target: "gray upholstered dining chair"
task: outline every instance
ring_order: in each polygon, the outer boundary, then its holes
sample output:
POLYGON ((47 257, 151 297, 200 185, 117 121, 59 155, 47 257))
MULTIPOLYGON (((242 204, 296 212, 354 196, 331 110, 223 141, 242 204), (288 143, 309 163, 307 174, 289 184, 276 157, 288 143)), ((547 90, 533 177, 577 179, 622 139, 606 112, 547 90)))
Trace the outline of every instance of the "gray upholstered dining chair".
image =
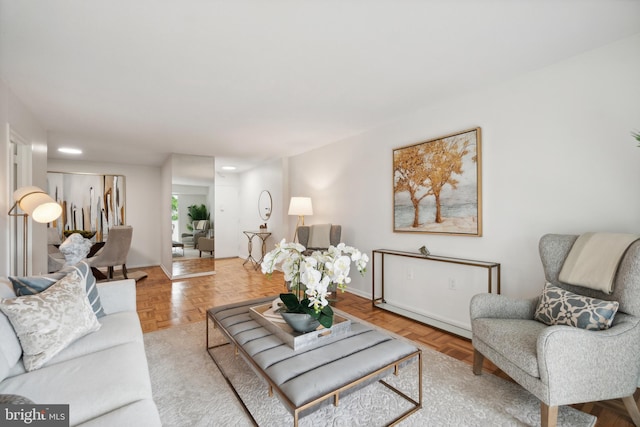
POLYGON ((108 268, 107 278, 112 280, 114 271, 114 266, 121 265, 124 278, 128 278, 127 274, 126 261, 131 244, 133 230, 131 226, 115 226, 109 229, 107 240, 104 246, 94 256, 87 259, 87 263, 93 268, 106 267, 108 268))
MULTIPOLYGON (((493 294, 481 294, 473 297, 470 306, 474 355, 473 373, 481 375, 484 356, 541 401, 542 426, 556 426, 558 406, 621 398, 635 425, 640 427, 640 413, 633 396, 640 382, 640 240, 629 246, 618 266, 612 294, 564 283, 559 278, 565 260, 578 236, 568 235, 545 235, 540 239, 539 250, 547 282, 572 293, 601 300, 600 304, 609 305, 611 300, 620 303, 611 326, 603 330, 589 330, 567 325, 549 325, 534 319, 540 296, 526 301, 493 294)), ((560 291, 563 296, 574 300, 562 300, 563 307, 572 302, 585 300, 560 291)))
POLYGON ((48 246, 47 244, 48 252, 48 272, 50 273, 58 271, 63 268, 66 262, 64 255, 59 249, 59 245, 62 243, 59 232, 56 228, 48 227, 47 232, 48 246))

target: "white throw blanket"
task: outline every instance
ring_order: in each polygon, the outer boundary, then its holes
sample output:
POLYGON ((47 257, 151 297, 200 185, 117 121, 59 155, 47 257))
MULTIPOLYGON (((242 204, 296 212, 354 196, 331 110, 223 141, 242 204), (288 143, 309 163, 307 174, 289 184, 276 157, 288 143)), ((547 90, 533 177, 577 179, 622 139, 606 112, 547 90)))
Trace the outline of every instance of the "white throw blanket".
POLYGON ((636 240, 640 239, 640 235, 617 233, 585 233, 578 237, 565 261, 559 276, 560 281, 570 284, 590 288, 611 294, 613 290, 613 282, 620 262, 628 247, 636 240))
POLYGON ((331 224, 320 224, 316 225, 310 225, 310 232, 309 241, 307 247, 312 248, 328 248, 330 245, 330 238, 331 224))

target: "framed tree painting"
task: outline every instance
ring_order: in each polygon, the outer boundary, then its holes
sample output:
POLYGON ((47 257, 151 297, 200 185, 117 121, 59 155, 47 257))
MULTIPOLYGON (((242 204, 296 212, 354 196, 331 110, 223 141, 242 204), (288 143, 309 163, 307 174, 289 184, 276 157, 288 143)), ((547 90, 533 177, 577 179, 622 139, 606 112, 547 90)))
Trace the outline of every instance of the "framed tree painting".
POLYGON ((394 232, 413 232, 476 236, 482 236, 481 175, 481 129, 478 127, 416 144, 399 148, 393 150, 394 227, 394 232))

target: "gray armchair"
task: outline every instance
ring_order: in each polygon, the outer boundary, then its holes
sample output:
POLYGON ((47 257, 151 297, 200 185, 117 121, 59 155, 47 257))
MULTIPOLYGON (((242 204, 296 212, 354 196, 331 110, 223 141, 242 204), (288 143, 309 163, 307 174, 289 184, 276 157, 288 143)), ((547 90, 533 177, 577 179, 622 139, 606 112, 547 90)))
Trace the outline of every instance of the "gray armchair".
MULTIPOLYGON (((341 225, 337 225, 331 224, 329 230, 329 235, 320 238, 312 236, 312 226, 300 226, 297 230, 298 242, 307 249, 302 253, 305 255, 309 255, 315 251, 322 251, 328 249, 328 245, 325 246, 314 244, 314 239, 315 242, 328 240, 329 245, 336 246, 341 242, 341 225)), ((331 284, 328 288, 333 295, 330 301, 335 301, 337 298, 337 288, 335 284, 331 284)), ((314 228, 317 233, 319 229, 324 230, 330 225, 328 224, 322 224, 314 228)), ((287 288, 289 289, 289 284, 287 284, 287 288)))
POLYGON ((192 222, 193 230, 191 233, 184 233, 181 235, 183 244, 193 245, 194 249, 198 249, 198 242, 201 237, 207 237, 210 226, 210 220, 198 220, 192 222))
MULTIPOLYGON (((299 243, 307 248, 306 252, 310 253, 315 250, 324 250, 328 249, 328 246, 324 247, 315 247, 313 246, 309 247, 311 235, 311 226, 300 226, 297 230, 297 234, 299 243)), ((328 238, 329 244, 333 246, 337 246, 340 242, 341 238, 341 225, 331 225, 328 238)))
POLYGON ((560 282, 559 277, 564 261, 578 236, 564 235, 544 235, 540 241, 539 248, 546 279, 549 283, 574 293, 603 300, 620 302, 611 328, 597 331, 562 325, 549 326, 533 319, 539 298, 518 300, 499 295, 482 294, 472 297, 470 308, 474 354, 473 372, 480 376, 485 356, 514 380, 541 400, 542 426, 556 426, 558 406, 588 402, 621 398, 635 425, 640 427, 640 413, 633 396, 640 382, 640 240, 629 247, 618 267, 612 295, 560 282))

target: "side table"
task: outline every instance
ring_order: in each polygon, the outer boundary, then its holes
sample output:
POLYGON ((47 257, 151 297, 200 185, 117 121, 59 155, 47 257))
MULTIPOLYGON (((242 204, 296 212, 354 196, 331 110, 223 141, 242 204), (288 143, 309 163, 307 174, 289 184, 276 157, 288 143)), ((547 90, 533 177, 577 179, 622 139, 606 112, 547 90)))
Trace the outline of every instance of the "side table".
POLYGON ((243 263, 244 266, 247 262, 251 262, 253 267, 257 270, 261 263, 266 253, 266 240, 272 233, 265 229, 257 231, 242 231, 247 236, 248 240, 248 256, 243 263), (261 239, 262 243, 261 248, 261 256, 259 260, 255 260, 252 255, 253 244, 252 241, 255 236, 257 236, 261 239))

